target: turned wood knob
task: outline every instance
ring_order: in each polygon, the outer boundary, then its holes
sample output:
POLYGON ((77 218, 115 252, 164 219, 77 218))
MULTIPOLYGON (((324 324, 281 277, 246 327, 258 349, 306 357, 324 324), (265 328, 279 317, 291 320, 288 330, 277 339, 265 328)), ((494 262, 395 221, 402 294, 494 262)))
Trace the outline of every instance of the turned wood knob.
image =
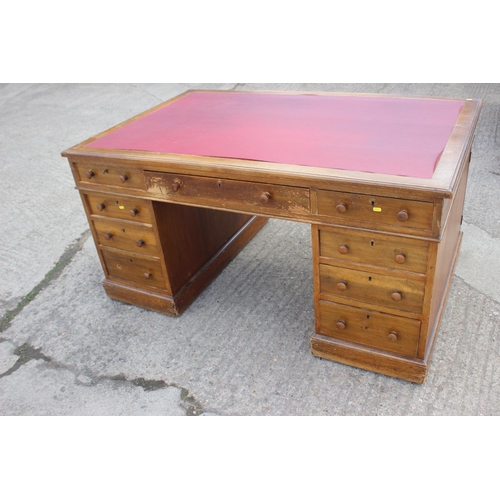
POLYGON ((339 253, 343 254, 347 254, 349 250, 349 246, 346 244, 341 244, 338 249, 339 253))
POLYGON ((90 170, 86 172, 86 176, 89 180, 90 179, 96 174, 91 170, 90 170))
POLYGON ((336 324, 337 329, 344 330, 346 326, 346 322, 343 320, 339 320, 336 324))
POLYGON ((182 184, 178 181, 174 181, 171 186, 171 190, 174 192, 177 192, 181 185, 182 184))
POLYGON ((106 240, 110 240, 112 238, 113 234, 108 232, 104 234, 104 236, 106 240))
POLYGON ((397 215, 397 219, 402 222, 404 222, 408 220, 409 216, 408 212, 405 210, 401 210, 397 215))
POLYGON ((394 341, 398 340, 398 337, 397 332, 393 331, 392 331, 388 334, 388 338, 390 341, 394 341))
POLYGON ((260 196, 260 200, 262 204, 264 204, 268 203, 271 198, 271 196, 269 192, 265 192, 260 196))
POLYGON ((340 202, 336 207, 337 212, 341 213, 345 213, 347 210, 347 204, 343 202, 340 202))
POLYGON ((337 289, 341 291, 345 291, 347 288, 347 282, 345 280, 341 280, 341 281, 337 283, 337 289))
POLYGON ((395 301, 400 301, 402 298, 402 292, 398 291, 399 290, 394 290, 391 295, 391 298, 395 301))
POLYGON ((97 209, 100 211, 102 211, 106 208, 104 203, 101 203, 97 205, 97 209))
POLYGON ((145 279, 150 279, 152 277, 152 273, 148 272, 145 272, 143 275, 145 279))
POLYGON ((134 208, 131 210, 130 211, 130 215, 134 217, 139 213, 138 209, 134 208))
POLYGON ((128 180, 128 176, 125 174, 121 175, 119 177, 120 182, 124 183, 124 182, 128 180))
POLYGON ((144 240, 140 239, 136 241, 136 245, 139 247, 141 247, 145 244, 144 240))
POLYGON ((401 252, 395 256, 395 261, 400 264, 404 264, 406 260, 406 256, 405 253, 401 252))

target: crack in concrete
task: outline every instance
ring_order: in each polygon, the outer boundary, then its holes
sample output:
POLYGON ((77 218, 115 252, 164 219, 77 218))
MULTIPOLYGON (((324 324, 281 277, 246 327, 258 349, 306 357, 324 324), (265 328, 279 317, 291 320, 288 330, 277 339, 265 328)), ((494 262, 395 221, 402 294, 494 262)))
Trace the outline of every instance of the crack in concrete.
POLYGON ((127 379, 123 374, 111 377, 99 377, 98 381, 105 379, 116 381, 128 382, 143 388, 144 391, 153 391, 168 387, 175 387, 181 391, 181 405, 185 410, 187 416, 200 416, 204 411, 202 406, 193 396, 189 394, 189 390, 174 383, 168 383, 162 380, 154 380, 141 378, 131 379, 127 379))
MULTIPOLYGON (((92 385, 104 380, 128 383, 142 388, 145 392, 157 390, 169 387, 174 387, 180 390, 180 405, 185 411, 187 416, 198 416, 204 413, 203 407, 189 392, 189 390, 174 383, 168 383, 162 380, 154 380, 141 378, 129 379, 124 375, 108 376, 103 376, 95 378, 83 376, 92 381, 92 385)), ((62 364, 56 362, 41 352, 41 348, 36 348, 26 343, 14 349, 14 354, 20 357, 10 369, 0 375, 0 379, 11 375, 18 370, 24 365, 33 360, 42 360, 51 365, 56 369, 69 371, 75 375, 75 384, 82 375, 82 374, 77 375, 71 368, 62 364)), ((0 339, 2 342, 6 339, 0 339)))
MULTIPOLYGON (((16 316, 43 290, 61 275, 63 271, 81 249, 90 235, 90 230, 86 230, 74 243, 67 247, 65 251, 56 264, 34 288, 26 295, 22 299, 14 309, 8 311, 0 320, 0 332, 4 331, 9 327, 16 316)), ((140 387, 145 391, 157 390, 167 387, 177 387, 180 391, 181 406, 186 412, 186 416, 197 416, 203 413, 202 405, 191 395, 187 389, 175 384, 169 384, 162 380, 151 380, 140 378, 129 380, 123 375, 119 375, 112 377, 100 377, 96 379, 88 378, 94 381, 107 380, 127 382, 140 387)), ((0 375, 0 379, 11 375, 31 360, 42 360, 50 364, 57 369, 63 369, 75 374, 75 384, 82 374, 78 374, 69 367, 56 362, 41 352, 41 348, 35 348, 27 343, 15 348, 14 354, 19 357, 12 367, 0 375)), ((0 344, 8 340, 0 337, 0 344)))
POLYGON ((141 90, 151 96, 158 100, 159 102, 163 102, 163 99, 160 98, 153 94, 147 90, 137 85, 131 84, 129 85, 133 87, 141 90))
POLYGON ((68 246, 56 264, 34 288, 29 293, 24 296, 14 309, 7 311, 4 316, 0 319, 0 332, 4 331, 9 327, 16 316, 43 290, 49 286, 51 282, 58 278, 66 267, 82 247, 90 235, 90 230, 86 230, 75 242, 68 246))
POLYGON ((234 87, 230 89, 229 90, 229 91, 233 91, 237 90, 239 86, 243 86, 242 87, 246 84, 242 83, 236 83, 234 87))
POLYGON ((388 83, 384 83, 382 87, 376 90, 376 93, 380 93, 383 90, 389 85, 388 83))
POLYGON ((45 361, 50 362, 51 360, 40 352, 42 348, 36 349, 29 345, 30 344, 25 343, 14 350, 14 354, 19 357, 12 367, 5 372, 0 375, 0 379, 4 377, 8 376, 15 372, 22 366, 30 361, 34 359, 42 359, 45 361))

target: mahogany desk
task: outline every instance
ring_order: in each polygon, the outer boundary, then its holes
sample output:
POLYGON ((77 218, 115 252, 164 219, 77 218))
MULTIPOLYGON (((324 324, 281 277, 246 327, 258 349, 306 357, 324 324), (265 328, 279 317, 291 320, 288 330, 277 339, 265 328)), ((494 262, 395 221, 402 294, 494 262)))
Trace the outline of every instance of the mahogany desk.
POLYGON ((482 103, 477 99, 444 99, 323 93, 221 92, 188 92, 63 152, 73 171, 105 275, 103 286, 111 298, 175 316, 183 312, 272 216, 312 224, 312 254, 314 285, 315 329, 310 341, 313 355, 419 383, 424 381, 460 244, 462 214, 473 135, 482 103))

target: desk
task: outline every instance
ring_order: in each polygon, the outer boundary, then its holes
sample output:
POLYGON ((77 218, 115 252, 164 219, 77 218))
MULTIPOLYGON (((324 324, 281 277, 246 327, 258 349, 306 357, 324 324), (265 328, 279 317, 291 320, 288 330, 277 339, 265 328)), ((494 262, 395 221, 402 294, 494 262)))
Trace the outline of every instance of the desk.
POLYGON ((323 93, 190 92, 179 96, 61 153, 68 158, 87 216, 105 276, 103 286, 111 298, 175 316, 181 314, 265 224, 269 216, 311 224, 315 328, 310 340, 313 355, 414 382, 424 382, 460 245, 462 215, 472 143, 482 103, 477 99, 445 99, 323 93))

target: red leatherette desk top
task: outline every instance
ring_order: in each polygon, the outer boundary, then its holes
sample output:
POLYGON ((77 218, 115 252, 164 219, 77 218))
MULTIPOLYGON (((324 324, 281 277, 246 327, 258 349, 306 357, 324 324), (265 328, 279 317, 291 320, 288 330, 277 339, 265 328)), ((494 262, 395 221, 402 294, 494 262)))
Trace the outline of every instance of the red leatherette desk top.
POLYGON ((415 98, 367 97, 296 94, 291 95, 258 93, 204 92, 191 92, 85 145, 86 148, 143 151, 253 160, 354 171, 388 174, 426 179, 430 179, 445 147, 465 101, 415 98))

